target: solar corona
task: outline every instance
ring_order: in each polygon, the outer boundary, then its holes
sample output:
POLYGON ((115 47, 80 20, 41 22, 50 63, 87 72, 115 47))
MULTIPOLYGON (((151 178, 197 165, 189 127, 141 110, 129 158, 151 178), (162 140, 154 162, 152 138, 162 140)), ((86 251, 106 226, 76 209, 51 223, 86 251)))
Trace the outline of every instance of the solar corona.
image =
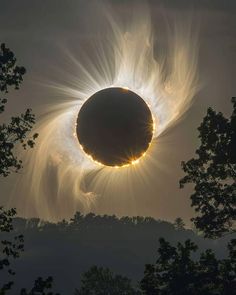
POLYGON ((125 167, 131 164, 137 163, 139 159, 145 154, 152 140, 154 123, 151 111, 145 101, 138 95, 129 89, 118 87, 111 87, 99 91, 92 95, 82 106, 78 114, 76 131, 79 142, 84 152, 92 158, 95 162, 116 168, 121 167, 125 167))
POLYGON ((143 202, 138 197, 145 186, 150 189, 151 181, 159 177, 153 171, 165 171, 165 157, 160 157, 169 147, 174 150, 165 139, 172 127, 176 125, 191 105, 198 86, 197 54, 198 46, 198 38, 191 30, 191 24, 184 19, 184 26, 176 20, 164 34, 153 27, 150 10, 142 4, 135 6, 135 14, 128 14, 121 18, 117 17, 117 13, 105 5, 98 9, 99 19, 98 26, 85 29, 83 38, 77 38, 76 32, 69 36, 68 42, 62 43, 57 49, 60 54, 60 60, 55 59, 48 80, 38 81, 48 88, 49 104, 42 104, 38 110, 39 116, 34 131, 40 135, 32 152, 26 153, 19 151, 19 155, 28 165, 27 171, 13 189, 17 192, 12 200, 12 207, 19 203, 20 212, 25 216, 33 210, 43 220, 59 221, 64 218, 70 218, 76 210, 80 212, 110 212, 128 215, 136 210, 137 202, 143 202), (23 196, 19 202, 18 190, 23 196))

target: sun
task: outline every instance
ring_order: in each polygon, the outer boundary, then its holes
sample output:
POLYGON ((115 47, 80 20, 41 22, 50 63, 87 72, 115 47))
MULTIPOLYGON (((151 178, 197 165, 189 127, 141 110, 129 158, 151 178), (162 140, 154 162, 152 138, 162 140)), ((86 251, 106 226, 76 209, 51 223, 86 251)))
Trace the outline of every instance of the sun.
POLYGON ((127 88, 121 87, 112 87, 100 90, 91 96, 82 106, 78 114, 76 131, 79 142, 84 152, 95 162, 106 166, 115 167, 126 167, 132 164, 138 163, 139 159, 145 154, 149 147, 153 137, 154 127, 153 116, 146 102, 138 95, 127 88))

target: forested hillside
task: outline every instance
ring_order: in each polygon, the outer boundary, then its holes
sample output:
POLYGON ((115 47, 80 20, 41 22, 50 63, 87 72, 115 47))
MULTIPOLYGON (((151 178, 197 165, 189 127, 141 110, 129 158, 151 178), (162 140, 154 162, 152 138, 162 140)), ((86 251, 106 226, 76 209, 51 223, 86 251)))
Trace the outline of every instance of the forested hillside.
MULTIPOLYGON (((13 290, 23 287, 30 287, 35 278, 42 275, 46 276, 53 275, 55 290, 59 290, 61 294, 73 294, 73 292, 79 285, 81 274, 93 265, 110 267, 115 273, 121 274, 133 279, 134 284, 142 278, 145 264, 155 262, 158 246, 158 238, 163 237, 168 241, 174 244, 178 242, 182 242, 189 238, 199 246, 199 252, 207 248, 212 248, 219 257, 223 257, 226 253, 226 244, 232 237, 227 237, 216 240, 211 240, 205 239, 198 234, 191 230, 182 228, 168 222, 154 219, 149 217, 123 217, 119 219, 115 216, 89 214, 84 216, 78 212, 70 221, 63 221, 56 224, 42 221, 38 219, 27 219, 18 218, 14 219, 14 231, 10 234, 22 233, 25 238, 25 250, 21 257, 14 262, 14 269, 16 270, 15 283, 13 290)), ((2 233, 0 238, 4 238, 2 233)))

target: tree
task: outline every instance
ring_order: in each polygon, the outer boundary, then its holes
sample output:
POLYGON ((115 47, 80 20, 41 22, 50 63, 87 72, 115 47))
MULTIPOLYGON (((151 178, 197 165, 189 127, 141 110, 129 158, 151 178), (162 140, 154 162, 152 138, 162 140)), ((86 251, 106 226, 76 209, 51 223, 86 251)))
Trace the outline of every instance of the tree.
POLYGON ((193 259, 192 255, 197 251, 198 247, 188 239, 184 244, 179 243, 175 246, 171 246, 168 242, 163 239, 160 239, 160 246, 158 250, 158 258, 155 264, 149 264, 145 266, 144 278, 140 281, 140 287, 144 295, 197 295, 201 294, 208 295, 236 295, 236 240, 232 240, 228 247, 229 254, 227 259, 219 260, 215 257, 213 251, 209 249, 202 253, 201 254, 199 260, 193 259))
POLYGON ((40 277, 34 282, 34 286, 29 292, 25 289, 22 289, 20 293, 20 295, 61 295, 58 293, 53 293, 50 289, 52 288, 53 278, 51 277, 49 277, 46 279, 45 280, 40 277), (49 292, 46 291, 50 290, 49 291, 49 292))
MULTIPOLYGON (((16 117, 12 117, 10 123, 0 125, 0 176, 6 177, 13 171, 17 172, 18 170, 22 168, 22 161, 18 159, 14 152, 16 146, 19 142, 25 150, 28 147, 33 147, 38 134, 36 132, 32 137, 28 137, 29 132, 31 131, 35 122, 35 117, 29 108, 23 113, 16 117)), ((0 91, 4 94, 8 93, 8 88, 12 86, 17 90, 23 80, 23 76, 26 71, 24 67, 16 65, 16 59, 13 52, 2 43, 0 46, 0 91)), ((24 238, 22 234, 9 239, 5 239, 1 241, 0 248, 0 270, 6 270, 10 276, 14 276, 16 274, 11 267, 11 258, 15 259, 20 257, 20 253, 24 250, 24 238)), ((53 295, 52 291, 46 294, 46 290, 51 288, 53 278, 49 277, 46 279, 38 278, 35 282, 33 287, 29 293, 24 289, 21 290, 21 295, 53 295)), ((9 210, 5 210, 0 206, 0 233, 10 233, 13 229, 13 219, 16 214, 16 210, 13 208, 9 210)), ((0 295, 5 295, 13 286, 14 282, 11 280, 5 283, 1 282, 0 289, 0 295)), ((7 101, 6 97, 0 99, 0 115, 4 112, 7 101)))
POLYGON ((157 260, 155 265, 146 265, 144 275, 140 285, 142 290, 143 290, 144 294, 150 295, 169 294, 169 295, 176 294, 195 294, 191 287, 194 281, 195 277, 195 265, 192 261, 190 255, 193 252, 197 251, 197 246, 193 244, 190 240, 187 240, 184 245, 178 243, 177 247, 172 246, 162 238, 159 240, 160 246, 158 252, 159 256, 157 260))
MULTIPOLYGON (((6 271, 9 276, 13 276, 16 274, 15 273, 11 267, 11 259, 15 259, 20 257, 20 253, 24 250, 24 240, 23 235, 18 235, 10 239, 5 239, 1 241, 0 250, 0 270, 5 271, 6 271)), ((12 231, 13 229, 13 217, 14 217, 16 213, 15 209, 5 210, 1 207, 0 208, 0 232, 4 233, 8 233, 12 231)), ((4 295, 9 290, 10 290, 13 285, 13 281, 9 279, 9 281, 5 283, 1 282, 0 287, 0 295, 4 295)))
MULTIPOLYGON (((32 128, 35 122, 35 116, 31 113, 31 109, 27 109, 25 112, 15 117, 11 117, 10 123, 6 124, 4 123, 0 125, 0 175, 5 177, 9 175, 11 171, 17 172, 22 166, 22 161, 15 156, 14 149, 19 142, 25 150, 28 147, 33 147, 36 139, 38 135, 37 132, 30 137, 28 135, 32 128)), ((7 99, 5 96, 11 86, 18 90, 23 80, 23 76, 26 71, 24 67, 16 65, 16 59, 13 52, 2 43, 0 46, 0 91, 2 92, 3 98, 0 98, 0 115, 4 112, 7 101, 7 99)))
POLYGON ((175 219, 174 224, 175 229, 179 230, 183 230, 185 226, 185 224, 182 218, 179 217, 175 219))
POLYGON ((213 110, 210 107, 199 128, 199 137, 201 142, 200 146, 196 151, 197 158, 193 158, 186 162, 182 162, 182 168, 186 175, 180 181, 180 186, 182 189, 186 183, 194 183, 194 191, 191 196, 192 206, 199 215, 191 219, 197 228, 204 233, 205 237, 220 237, 222 234, 235 232, 236 210, 236 98, 232 98, 233 110, 231 117, 228 119, 224 117, 222 113, 217 113, 213 110))
POLYGON ((79 290, 76 290, 75 295, 121 295, 119 294, 126 295, 135 295, 141 294, 133 288, 129 279, 123 276, 118 275, 114 275, 108 268, 104 268, 95 266, 92 266, 88 271, 83 274, 81 281, 81 286, 79 290))
MULTIPOLYGON (((199 137, 201 141, 200 147, 196 150, 197 158, 190 159, 188 162, 182 162, 182 168, 187 175, 180 180, 180 187, 183 188, 186 183, 194 183, 194 193, 191 195, 192 205, 199 214, 198 216, 192 219, 197 229, 201 230, 206 237, 214 238, 222 236, 225 233, 231 233, 235 231, 234 225, 236 218, 236 98, 232 98, 233 110, 230 119, 225 118, 222 113, 217 113, 209 108, 199 128, 199 137)), ((188 239, 184 244, 179 243, 175 246, 171 246, 166 240, 160 238, 160 246, 158 250, 158 258, 155 264, 146 265, 145 270, 144 277, 140 283, 141 290, 147 295, 186 295, 184 294, 193 295, 201 294, 208 295, 232 295, 236 294, 236 239, 233 239, 228 245, 228 250, 229 254, 227 259, 219 260, 215 257, 213 251, 209 249, 202 253, 199 260, 192 260, 192 254, 197 251, 197 246, 188 239)), ((177 228, 181 220, 176 220, 177 228)))
MULTIPOLYGON (((23 235, 18 235, 11 238, 5 239, 1 241, 0 250, 0 271, 6 271, 9 276, 15 276, 15 271, 11 268, 12 259, 16 259, 20 257, 21 252, 24 251, 24 239, 23 235)), ((51 291, 53 280, 52 276, 45 279, 43 279, 40 277, 35 280, 33 288, 28 292, 25 288, 21 290, 20 295, 59 295, 58 293, 54 293, 51 291), (46 293, 47 289, 50 292, 46 293)), ((0 233, 9 233, 14 230, 13 225, 13 219, 16 214, 16 209, 5 210, 0 206, 0 233)), ((13 280, 10 280, 4 284, 1 280, 0 289, 0 295, 4 295, 11 290, 14 284, 13 280)))

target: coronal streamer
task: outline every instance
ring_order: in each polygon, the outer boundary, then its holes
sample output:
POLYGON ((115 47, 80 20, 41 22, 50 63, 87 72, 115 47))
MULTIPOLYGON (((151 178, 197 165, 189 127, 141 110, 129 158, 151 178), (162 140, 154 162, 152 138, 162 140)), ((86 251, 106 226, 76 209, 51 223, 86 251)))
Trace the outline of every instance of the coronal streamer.
POLYGON ((38 132, 40 136, 36 146, 32 152, 28 153, 25 160, 26 172, 21 177, 17 189, 28 191, 23 203, 19 199, 18 206, 22 215, 29 216, 27 208, 34 208, 34 215, 38 215, 41 219, 54 220, 70 217, 76 209, 85 212, 92 210, 96 211, 96 204, 99 198, 97 191, 97 186, 109 187, 112 191, 114 183, 122 183, 122 179, 128 181, 129 177, 142 177, 142 171, 148 169, 148 164, 152 159, 152 151, 158 147, 158 137, 178 120, 190 106, 197 87, 197 39, 188 27, 175 25, 167 37, 168 43, 168 49, 162 57, 154 57, 154 45, 158 51, 158 36, 154 36, 149 13, 143 9, 136 13, 134 18, 128 20, 125 31, 119 22, 115 22, 110 11, 105 13, 111 30, 100 39, 96 38, 96 49, 81 60, 65 49, 65 56, 77 67, 80 74, 76 77, 64 74, 70 81, 71 87, 52 82, 50 87, 64 94, 64 103, 56 101, 50 107, 46 107, 34 131, 38 132), (116 87, 127 88, 136 93, 144 100, 151 110, 154 127, 152 143, 145 156, 128 167, 117 169, 98 165, 86 155, 79 144, 76 134, 76 122, 79 111, 84 102, 96 92, 108 87, 116 87), (89 176, 93 178, 89 186, 87 180, 89 176))

